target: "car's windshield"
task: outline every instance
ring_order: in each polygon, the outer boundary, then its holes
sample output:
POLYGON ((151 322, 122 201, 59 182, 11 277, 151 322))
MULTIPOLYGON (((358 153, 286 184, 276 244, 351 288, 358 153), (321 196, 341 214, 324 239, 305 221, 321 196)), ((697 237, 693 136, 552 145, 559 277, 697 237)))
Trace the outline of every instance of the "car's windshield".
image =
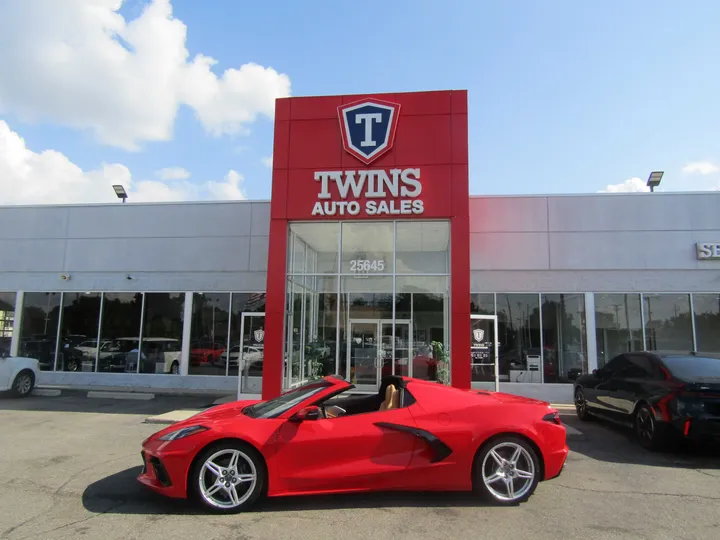
POLYGON ((284 413, 309 397, 322 391, 332 385, 327 380, 321 379, 310 382, 291 390, 272 400, 256 404, 244 409, 243 413, 252 418, 274 418, 284 413))
POLYGON ((663 361, 671 372, 677 377, 682 379, 713 378, 720 378, 720 358, 687 356, 668 356, 663 358, 663 361))

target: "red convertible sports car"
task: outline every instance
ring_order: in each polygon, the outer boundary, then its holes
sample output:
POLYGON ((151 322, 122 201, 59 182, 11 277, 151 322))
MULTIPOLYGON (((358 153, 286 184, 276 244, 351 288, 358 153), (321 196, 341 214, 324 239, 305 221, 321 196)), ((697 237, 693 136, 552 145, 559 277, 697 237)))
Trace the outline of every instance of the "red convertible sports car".
POLYGON ((230 513, 247 509, 262 496, 271 496, 391 490, 416 491, 476 491, 490 501, 504 505, 521 503, 531 496, 539 482, 553 478, 561 473, 567 457, 566 432, 557 412, 548 403, 507 394, 475 390, 463 390, 432 382, 394 376, 384 378, 377 394, 353 396, 351 383, 333 375, 306 383, 270 401, 239 401, 214 407, 151 435, 142 445, 143 469, 137 480, 165 496, 194 499, 211 511, 230 513))

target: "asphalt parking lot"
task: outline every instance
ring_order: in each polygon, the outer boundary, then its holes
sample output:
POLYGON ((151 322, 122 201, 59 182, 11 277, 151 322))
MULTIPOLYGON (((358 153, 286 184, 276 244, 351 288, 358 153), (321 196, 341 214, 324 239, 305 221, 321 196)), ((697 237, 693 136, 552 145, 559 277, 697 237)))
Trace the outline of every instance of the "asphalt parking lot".
POLYGON ((568 437, 571 451, 566 469, 560 478, 541 484, 529 502, 514 508, 485 507, 469 494, 390 494, 289 498, 265 501, 252 513, 229 516, 202 515, 183 502, 166 501, 145 490, 134 480, 139 471, 140 441, 162 426, 143 423, 147 416, 175 409, 208 406, 201 398, 161 397, 148 401, 89 399, 81 396, 35 397, 19 400, 0 396, 0 539, 100 539, 104 540, 177 539, 304 539, 371 538, 375 540, 489 538, 501 540, 531 537, 535 539, 716 539, 720 528, 720 454, 717 449, 679 449, 671 453, 651 454, 637 448, 625 431, 599 423, 582 424, 571 414, 563 414, 563 419, 578 430, 568 437))

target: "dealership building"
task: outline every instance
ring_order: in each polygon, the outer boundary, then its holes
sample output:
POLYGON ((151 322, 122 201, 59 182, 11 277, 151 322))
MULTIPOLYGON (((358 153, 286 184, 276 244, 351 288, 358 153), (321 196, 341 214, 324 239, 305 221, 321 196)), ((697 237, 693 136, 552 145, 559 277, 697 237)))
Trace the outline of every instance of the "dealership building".
POLYGON ((556 401, 572 399, 572 381, 624 351, 655 349, 720 353, 720 193, 611 193, 580 195, 483 196, 469 194, 467 93, 463 90, 374 95, 281 98, 276 105, 271 201, 69 205, 0 207, 0 347, 14 355, 37 357, 43 370, 39 384, 142 389, 205 390, 271 397, 318 374, 336 373, 354 382, 359 391, 375 392, 383 375, 397 374, 442 381, 461 388, 491 388, 556 401))

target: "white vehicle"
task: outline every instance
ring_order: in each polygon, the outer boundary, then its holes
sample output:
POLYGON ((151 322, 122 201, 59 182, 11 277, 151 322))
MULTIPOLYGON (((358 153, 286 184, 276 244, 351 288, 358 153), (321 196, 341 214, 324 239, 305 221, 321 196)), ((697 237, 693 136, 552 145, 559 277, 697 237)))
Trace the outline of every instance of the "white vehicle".
MULTIPOLYGON (((238 367, 240 356, 240 346, 233 346, 228 353, 224 352, 219 356, 217 361, 213 364, 216 366, 225 366, 229 355, 229 363, 230 367, 238 367)), ((263 350, 257 347, 247 345, 243 347, 243 354, 244 360, 247 365, 263 360, 263 350)))
POLYGON ((0 351, 0 391, 4 391, 11 390, 14 395, 18 397, 26 397, 31 393, 35 385, 39 375, 39 362, 35 359, 24 357, 9 357, 5 351, 0 351))

